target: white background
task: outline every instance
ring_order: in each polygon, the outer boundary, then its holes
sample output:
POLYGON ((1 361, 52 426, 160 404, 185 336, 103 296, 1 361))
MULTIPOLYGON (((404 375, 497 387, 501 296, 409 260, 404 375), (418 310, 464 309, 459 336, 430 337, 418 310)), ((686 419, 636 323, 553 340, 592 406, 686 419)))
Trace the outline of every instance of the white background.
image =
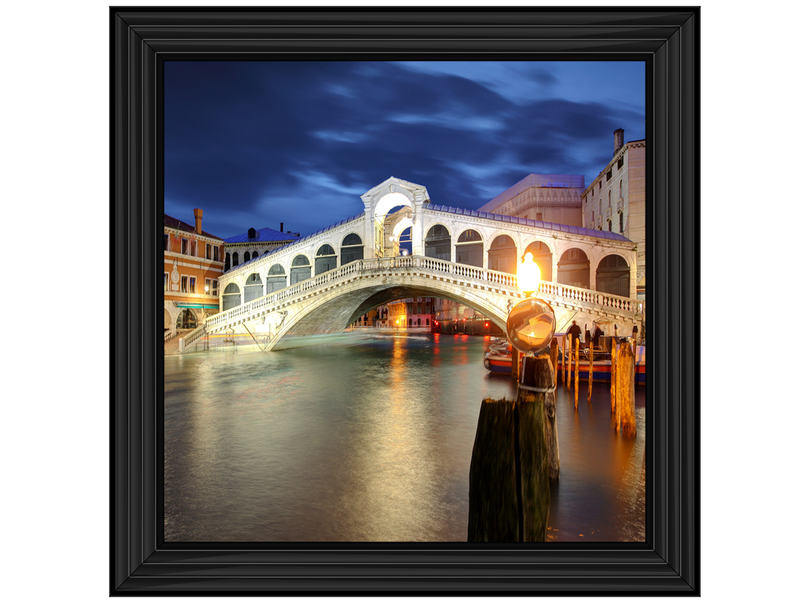
MULTIPOLYGON (((2 15, 2 108, 0 193, 6 293, 2 298, 2 475, 2 592, 7 601, 102 601, 108 596, 109 316, 109 5, 90 1, 63 2, 5 3, 2 15)), ((711 601, 802 601, 801 580, 793 580, 802 568, 802 395, 801 313, 802 151, 802 9, 791 1, 737 2, 702 0, 702 335, 702 598, 711 601)), ((558 5, 607 5, 588 1, 558 5)), ((213 5, 175 1, 169 5, 213 5)))

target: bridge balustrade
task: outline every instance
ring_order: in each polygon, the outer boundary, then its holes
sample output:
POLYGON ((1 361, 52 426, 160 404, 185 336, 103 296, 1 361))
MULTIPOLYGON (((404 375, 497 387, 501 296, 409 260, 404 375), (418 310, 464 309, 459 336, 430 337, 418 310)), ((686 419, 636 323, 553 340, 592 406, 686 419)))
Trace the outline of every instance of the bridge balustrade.
MULTIPOLYGON (((184 347, 189 346, 208 331, 246 319, 263 310, 269 310, 287 301, 315 291, 322 287, 355 275, 389 270, 418 268, 433 272, 481 282, 487 285, 509 288, 512 296, 520 296, 515 275, 423 256, 398 256, 386 258, 361 259, 319 275, 217 314, 207 319, 205 324, 184 338, 184 347)), ((643 301, 551 282, 541 282, 538 291, 543 294, 565 300, 585 303, 628 312, 643 313, 645 309, 643 301)))

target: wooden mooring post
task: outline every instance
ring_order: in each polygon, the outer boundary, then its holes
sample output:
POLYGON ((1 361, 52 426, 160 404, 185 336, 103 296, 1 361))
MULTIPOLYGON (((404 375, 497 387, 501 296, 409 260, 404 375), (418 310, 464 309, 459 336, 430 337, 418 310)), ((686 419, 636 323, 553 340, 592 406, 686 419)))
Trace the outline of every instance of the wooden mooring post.
POLYGON ((516 401, 486 399, 482 401, 470 467, 468 542, 545 542, 550 500, 550 481, 553 463, 552 444, 547 443, 555 441, 554 453, 556 480, 558 475, 558 450, 555 423, 547 418, 552 413, 555 418, 555 396, 552 372, 548 354, 543 354, 534 358, 524 358, 522 384, 533 389, 520 389, 516 401))
POLYGON ((575 409, 577 409, 578 402, 579 382, 579 353, 580 337, 574 338, 575 348, 575 383, 574 392, 575 390, 574 401, 575 409))
POLYGON ((567 338, 566 333, 562 338, 562 378, 565 385, 567 385, 567 366, 568 360, 566 352, 567 344, 567 338))
POLYGON ((611 413, 614 414, 616 410, 616 366, 617 346, 616 339, 612 339, 610 355, 611 361, 611 367, 610 374, 611 382, 610 386, 611 404, 611 413))
POLYGON ((625 344, 620 347, 617 359, 617 372, 616 403, 617 407, 616 420, 616 430, 626 437, 636 437, 635 404, 635 356, 630 345, 625 344))
POLYGON ((550 357, 553 375, 553 385, 556 386, 557 384, 557 380, 558 366, 557 362, 558 358, 558 342, 554 337, 551 342, 550 349, 550 357))
POLYGON ((589 402, 591 401, 593 384, 593 373, 594 351, 594 347, 591 341, 589 344, 589 358, 588 381, 588 394, 587 399, 589 402))

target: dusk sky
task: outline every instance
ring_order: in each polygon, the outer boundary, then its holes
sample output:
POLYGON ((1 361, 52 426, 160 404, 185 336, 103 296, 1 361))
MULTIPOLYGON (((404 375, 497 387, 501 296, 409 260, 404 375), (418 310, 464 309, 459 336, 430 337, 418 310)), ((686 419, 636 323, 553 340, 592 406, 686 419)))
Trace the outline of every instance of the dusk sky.
POLYGON ((587 186, 613 156, 613 130, 623 127, 626 141, 645 139, 645 95, 644 62, 169 62, 165 66, 165 213, 192 224, 194 207, 204 209, 203 230, 223 238, 266 227, 308 234, 363 211, 360 195, 392 176, 426 186, 434 204, 475 209, 531 173, 584 174, 587 186))

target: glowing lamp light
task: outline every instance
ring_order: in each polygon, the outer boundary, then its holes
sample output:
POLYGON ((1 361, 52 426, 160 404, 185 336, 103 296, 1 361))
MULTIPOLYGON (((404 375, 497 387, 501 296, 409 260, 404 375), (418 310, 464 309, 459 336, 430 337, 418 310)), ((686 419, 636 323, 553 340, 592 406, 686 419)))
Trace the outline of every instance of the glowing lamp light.
POLYGON ((520 289, 528 296, 538 289, 540 281, 540 270, 537 264, 533 260, 533 255, 529 251, 525 256, 522 263, 518 265, 517 276, 517 282, 520 289))

